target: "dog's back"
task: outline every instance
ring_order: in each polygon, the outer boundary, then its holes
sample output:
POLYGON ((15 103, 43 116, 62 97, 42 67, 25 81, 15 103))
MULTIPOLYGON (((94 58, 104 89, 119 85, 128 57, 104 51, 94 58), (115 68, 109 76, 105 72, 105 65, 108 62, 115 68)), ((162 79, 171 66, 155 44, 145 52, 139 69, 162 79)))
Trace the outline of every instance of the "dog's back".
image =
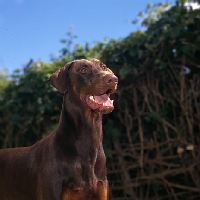
POLYGON ((45 199, 40 191, 44 191, 46 186, 47 178, 45 181, 45 172, 51 164, 51 153, 50 155, 51 149, 51 137, 49 136, 42 140, 33 145, 34 146, 17 148, 1 149, 0 152, 0 199, 5 200, 34 200, 45 199))
POLYGON ((35 188, 31 185, 36 182, 31 180, 34 178, 33 173, 30 173, 31 168, 27 167, 29 166, 31 167, 30 163, 30 159, 28 155, 30 150, 30 147, 25 148, 24 146, 24 148, 20 148, 6 149, 0 150, 0 199, 5 200, 11 200, 16 198, 16 196, 23 200, 24 199, 35 199, 37 198, 32 198, 34 194, 36 194, 35 188), (30 188, 34 189, 31 192, 30 188))

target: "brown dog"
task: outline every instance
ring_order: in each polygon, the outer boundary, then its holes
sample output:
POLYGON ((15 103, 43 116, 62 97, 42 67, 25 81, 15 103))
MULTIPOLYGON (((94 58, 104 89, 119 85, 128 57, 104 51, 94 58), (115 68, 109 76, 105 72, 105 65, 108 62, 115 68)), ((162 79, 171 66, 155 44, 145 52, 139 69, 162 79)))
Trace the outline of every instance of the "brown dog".
POLYGON ((56 131, 30 147, 7 149, 0 150, 0 200, 95 200, 108 200, 108 184, 106 176, 106 160, 102 145, 102 114, 108 113, 113 110, 113 102, 109 99, 110 94, 115 92, 118 80, 111 70, 106 67, 103 63, 96 59, 89 60, 76 60, 67 64, 49 77, 49 81, 56 89, 64 94, 63 102, 60 120, 56 131))

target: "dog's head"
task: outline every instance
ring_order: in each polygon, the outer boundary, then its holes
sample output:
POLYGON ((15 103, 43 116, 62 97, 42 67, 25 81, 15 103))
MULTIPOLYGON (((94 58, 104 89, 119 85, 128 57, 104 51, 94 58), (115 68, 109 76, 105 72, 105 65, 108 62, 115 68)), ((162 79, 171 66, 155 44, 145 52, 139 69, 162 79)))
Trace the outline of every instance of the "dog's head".
POLYGON ((58 70, 48 78, 50 82, 57 90, 70 96, 71 101, 81 101, 81 104, 85 105, 89 109, 91 109, 97 112, 108 113, 114 109, 113 102, 110 98, 110 94, 114 93, 117 88, 118 79, 110 69, 106 67, 106 65, 96 59, 86 60, 82 59, 80 60, 76 60, 66 64, 64 67, 58 70))

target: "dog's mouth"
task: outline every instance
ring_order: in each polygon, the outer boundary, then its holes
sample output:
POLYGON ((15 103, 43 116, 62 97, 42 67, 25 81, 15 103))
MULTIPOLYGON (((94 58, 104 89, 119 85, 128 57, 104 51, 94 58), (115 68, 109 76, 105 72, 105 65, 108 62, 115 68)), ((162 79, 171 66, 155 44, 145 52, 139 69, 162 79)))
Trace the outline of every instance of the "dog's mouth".
POLYGON ((94 110, 101 111, 99 112, 107 113, 111 112, 114 108, 113 104, 113 100, 110 99, 110 93, 111 95, 114 91, 111 89, 107 90, 105 93, 98 95, 88 95, 86 98, 86 102, 89 107, 94 110))

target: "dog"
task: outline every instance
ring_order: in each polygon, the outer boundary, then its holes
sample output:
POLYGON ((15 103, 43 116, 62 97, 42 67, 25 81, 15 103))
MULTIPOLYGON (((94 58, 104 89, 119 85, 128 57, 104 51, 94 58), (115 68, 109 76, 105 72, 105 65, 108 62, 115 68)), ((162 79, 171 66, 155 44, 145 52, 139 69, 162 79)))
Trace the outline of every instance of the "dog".
POLYGON ((59 92, 64 93, 62 108, 60 119, 56 130, 48 136, 37 142, 33 146, 7 149, 0 150, 0 200, 108 200, 108 186, 106 164, 106 160, 102 144, 102 114, 110 113, 114 109, 113 102, 110 98, 110 94, 114 93, 117 89, 118 79, 110 69, 100 61, 96 59, 85 60, 85 59, 71 61, 51 75, 48 80, 52 86, 56 88, 59 92))

